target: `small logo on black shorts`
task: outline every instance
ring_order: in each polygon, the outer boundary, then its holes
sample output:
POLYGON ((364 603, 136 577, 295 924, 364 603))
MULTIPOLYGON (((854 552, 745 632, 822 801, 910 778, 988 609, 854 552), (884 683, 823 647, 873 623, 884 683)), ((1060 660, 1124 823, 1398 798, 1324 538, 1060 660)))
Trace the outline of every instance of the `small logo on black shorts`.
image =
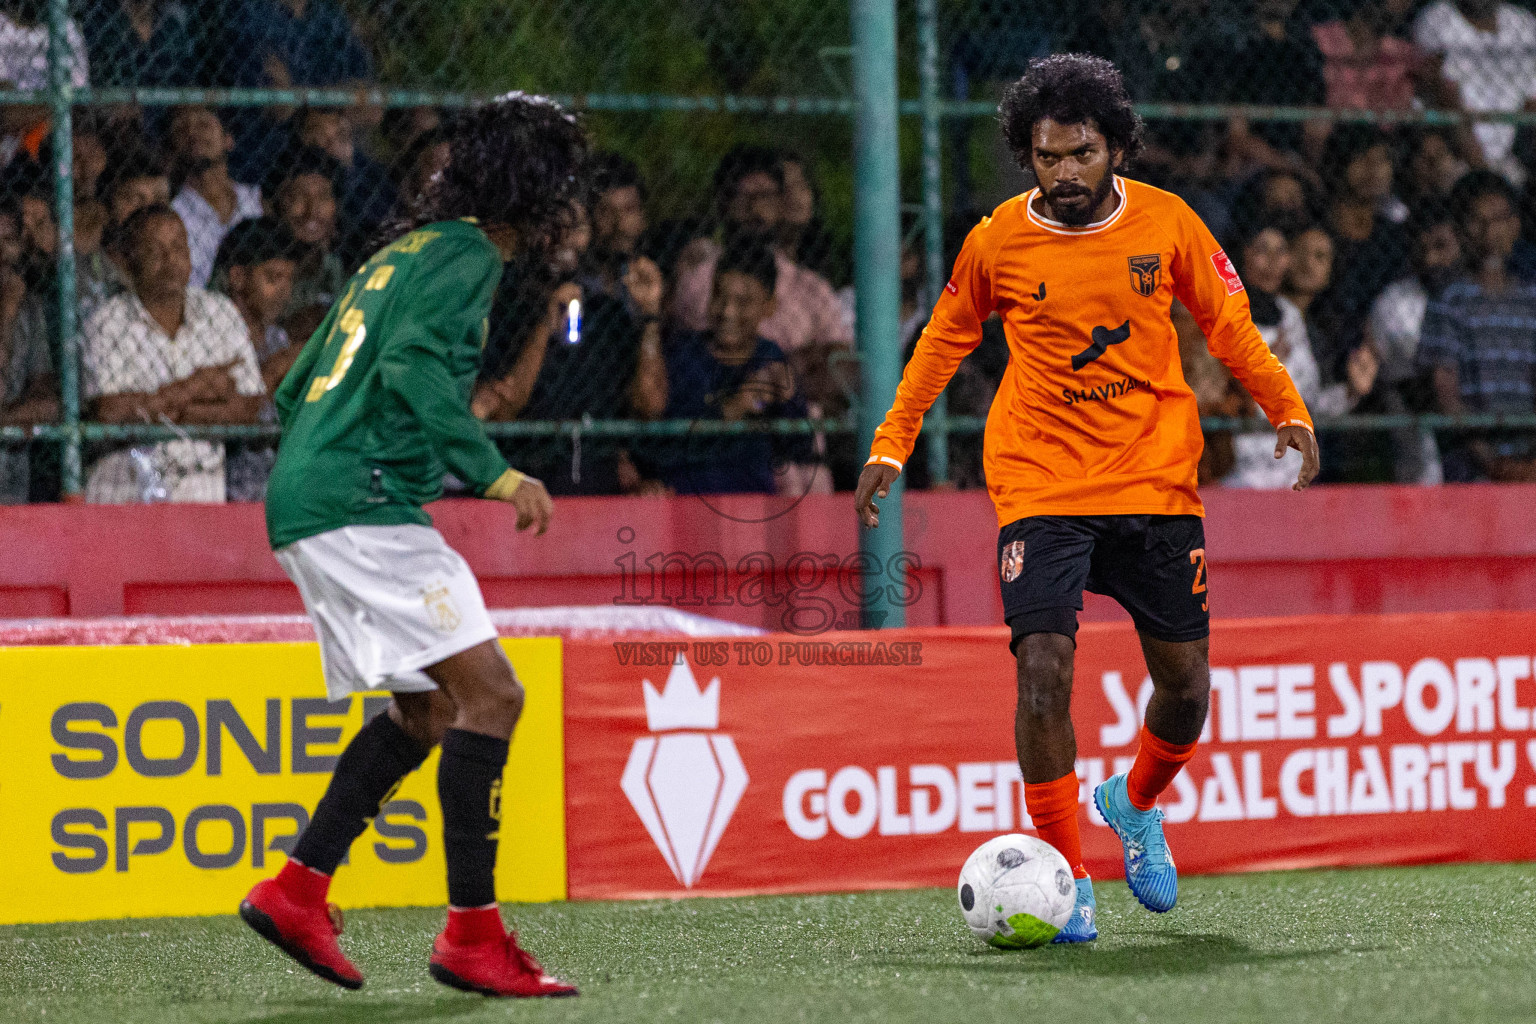
POLYGON ((1141 296, 1152 296, 1156 291, 1159 283, 1160 261, 1160 253, 1128 257, 1132 287, 1141 296))
POLYGON ((1000 575, 1004 583, 1010 583, 1017 579, 1022 571, 1026 543, 1022 540, 1016 540, 1009 543, 1003 550, 1000 563, 1000 575))

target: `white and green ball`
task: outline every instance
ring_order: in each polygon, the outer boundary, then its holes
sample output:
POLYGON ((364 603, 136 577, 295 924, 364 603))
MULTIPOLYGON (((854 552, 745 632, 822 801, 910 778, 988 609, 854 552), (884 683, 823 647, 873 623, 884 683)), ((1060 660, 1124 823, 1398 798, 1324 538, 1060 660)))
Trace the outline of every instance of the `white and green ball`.
POLYGON ((994 947, 1006 949, 1031 948, 1049 943, 1069 919, 1075 905, 1075 884, 1067 860, 1050 844, 1031 836, 1016 834, 997 837, 981 845, 967 860, 959 876, 958 899, 966 923, 976 935, 994 947))

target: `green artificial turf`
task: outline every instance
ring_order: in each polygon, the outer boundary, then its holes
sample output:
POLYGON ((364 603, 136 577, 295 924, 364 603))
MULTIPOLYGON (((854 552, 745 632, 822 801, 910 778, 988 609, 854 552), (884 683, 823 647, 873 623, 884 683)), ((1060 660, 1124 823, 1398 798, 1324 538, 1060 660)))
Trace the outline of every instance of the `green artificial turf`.
POLYGON ((1536 1021, 1536 875, 1527 864, 1186 877, 1176 910, 1157 917, 1138 908, 1119 881, 1098 885, 1101 940, 1090 946, 1004 952, 986 947, 964 929, 951 890, 666 902, 552 904, 509 908, 528 944, 552 970, 583 986, 580 999, 508 1004, 443 989, 425 973, 427 951, 441 914, 430 910, 357 911, 349 914, 344 946, 368 977, 362 992, 346 992, 312 978, 257 938, 234 917, 142 920, 0 928, 0 1020, 7 1022, 246 1022, 250 1024, 391 1024, 420 1021, 698 1021, 913 1022, 1210 1021, 1536 1021))

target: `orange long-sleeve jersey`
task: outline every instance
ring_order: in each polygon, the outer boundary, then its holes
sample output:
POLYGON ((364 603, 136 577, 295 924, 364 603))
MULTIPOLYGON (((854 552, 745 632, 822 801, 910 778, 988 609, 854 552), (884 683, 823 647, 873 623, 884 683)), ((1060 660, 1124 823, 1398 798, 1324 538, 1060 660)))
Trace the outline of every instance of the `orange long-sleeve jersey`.
POLYGON ((893 404, 874 439, 869 460, 901 468, 909 457, 924 415, 967 354, 980 343, 982 322, 995 311, 1003 321, 1011 358, 987 418, 983 463, 1000 525, 1033 515, 1204 514, 1195 484, 1203 444, 1196 399, 1183 375, 1170 308, 1175 296, 1188 307, 1207 337, 1210 350, 1252 394, 1274 426, 1313 423, 1288 373, 1252 324, 1246 292, 1232 264, 1198 216, 1178 197, 1146 184, 1116 177, 1114 186, 1121 200, 1108 219, 1083 227, 1069 227, 1042 216, 1030 206, 1037 190, 1007 201, 971 231, 904 374, 893 404))

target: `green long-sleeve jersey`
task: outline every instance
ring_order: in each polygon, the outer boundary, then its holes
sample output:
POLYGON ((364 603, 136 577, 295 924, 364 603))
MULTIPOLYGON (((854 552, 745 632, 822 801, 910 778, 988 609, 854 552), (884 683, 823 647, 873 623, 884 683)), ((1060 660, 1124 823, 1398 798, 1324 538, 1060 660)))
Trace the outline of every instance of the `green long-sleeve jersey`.
POLYGON ((276 549, 303 538, 348 525, 431 524, 422 506, 440 496, 446 469, 482 496, 504 498, 520 482, 469 408, 493 297, 502 272, 501 255, 482 230, 469 220, 427 224, 378 251, 356 272, 275 393, 275 402, 283 431, 278 456, 268 483, 266 513, 270 544, 276 549))

